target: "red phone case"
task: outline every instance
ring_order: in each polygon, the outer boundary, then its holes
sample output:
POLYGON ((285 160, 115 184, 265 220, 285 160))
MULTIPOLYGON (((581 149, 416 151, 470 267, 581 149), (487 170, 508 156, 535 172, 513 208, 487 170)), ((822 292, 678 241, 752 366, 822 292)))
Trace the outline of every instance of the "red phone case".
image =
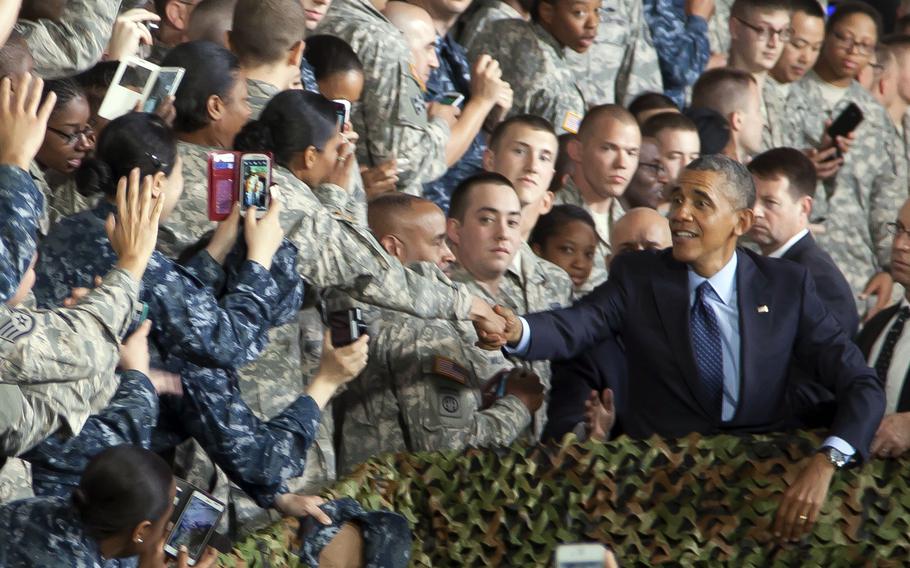
POLYGON ((233 205, 238 198, 236 179, 239 165, 239 154, 234 152, 213 152, 208 154, 208 218, 213 221, 223 221, 230 215, 233 205))

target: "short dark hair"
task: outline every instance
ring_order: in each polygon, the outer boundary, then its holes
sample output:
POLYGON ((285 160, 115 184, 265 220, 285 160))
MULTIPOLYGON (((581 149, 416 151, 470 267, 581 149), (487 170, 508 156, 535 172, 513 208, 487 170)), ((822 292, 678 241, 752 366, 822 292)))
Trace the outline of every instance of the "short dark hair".
POLYGON ((235 55, 223 47, 212 42, 199 40, 181 44, 173 48, 162 61, 162 66, 181 67, 185 69, 184 77, 176 93, 174 104, 176 111, 174 126, 175 131, 185 133, 196 132, 211 123, 208 108, 209 97, 216 96, 227 101, 230 92, 239 79, 239 61, 235 55))
POLYGON ((289 49, 304 39, 306 19, 306 12, 299 0, 238 0, 234 13, 230 38, 231 47, 243 63, 269 64, 285 59, 289 49))
POLYGON ((492 184, 505 186, 511 188, 514 192, 514 186, 506 177, 498 173, 485 171, 474 175, 464 180, 456 187, 451 196, 447 217, 463 222, 465 214, 467 211, 470 198, 470 193, 475 186, 483 184, 492 184))
POLYGON ((577 135, 579 139, 584 138, 588 132, 592 129, 594 124, 601 118, 606 117, 620 122, 626 125, 634 125, 638 128, 638 123, 633 115, 626 109, 620 105, 614 104, 602 104, 590 108, 586 113, 580 124, 577 135))
POLYGON ((429 201, 419 197, 401 192, 390 192, 378 196, 372 199, 368 202, 367 213, 367 223, 369 227, 378 239, 384 235, 377 234, 377 228, 387 224, 389 220, 400 214, 411 210, 418 203, 429 201))
POLYGON ((499 123, 494 129, 491 135, 488 143, 488 147, 496 151, 501 141, 504 137, 507 131, 514 125, 522 125, 530 127, 534 130, 543 131, 551 133, 556 137, 556 134, 553 125, 547 120, 537 115, 525 114, 519 114, 511 117, 499 123))
POLYGON ((722 153, 729 143, 732 134, 730 125, 726 117, 712 109, 704 108, 688 108, 684 113, 685 117, 693 122, 699 137, 701 153, 706 154, 713 154, 722 153))
POLYGON ((674 110, 678 111, 679 109, 672 99, 662 93, 652 92, 645 92, 635 97, 628 106, 629 112, 636 117, 642 112, 661 109, 674 110))
POLYGON ((835 12, 828 18, 826 26, 826 34, 831 33, 836 25, 849 16, 856 14, 864 14, 874 21, 876 28, 877 37, 881 37, 883 26, 882 18, 880 12, 871 5, 865 2, 852 0, 836 4, 835 12))
MULTIPOLYGON (((910 52, 910 35, 898 33, 896 34, 892 34, 882 39, 881 44, 888 46, 892 52, 897 57, 901 57, 908 52, 910 52)), ((910 25, 910 18, 908 18, 908 25, 910 25)))
POLYGON ((23 35, 14 29, 4 45, 0 46, 0 78, 12 75, 20 72, 23 64, 32 58, 28 45, 23 35))
POLYGON ((677 112, 667 112, 655 115, 651 117, 642 125, 641 129, 643 137, 647 137, 656 138, 659 133, 667 129, 693 132, 697 132, 695 124, 688 118, 682 114, 677 112))
POLYGON ((337 127, 334 104, 320 94, 301 90, 287 90, 279 93, 268 102, 259 119, 247 123, 237 135, 234 142, 234 149, 241 151, 253 151, 272 152, 277 163, 288 168, 295 154, 304 151, 311 146, 322 151, 331 138, 337 134, 337 127))
POLYGON ((200 39, 222 44, 226 42, 225 31, 231 29, 234 10, 238 0, 203 0, 193 9, 187 31, 187 35, 192 39, 200 39))
POLYGON ((732 5, 730 10, 730 14, 735 17, 743 18, 756 11, 764 12, 777 11, 781 10, 790 12, 791 8, 790 0, 735 0, 732 5))
POLYGON ((347 42, 335 36, 327 35, 316 35, 307 38, 304 57, 313 69, 314 75, 317 81, 339 73, 354 72, 363 74, 364 70, 362 63, 353 49, 347 42))
POLYGON ((753 179, 748 169, 740 162, 721 154, 712 154, 699 157, 686 166, 684 170, 697 171, 710 171, 719 173, 724 176, 731 204, 738 210, 754 207, 756 193, 753 179))
POLYGON ((783 177, 789 181, 789 191, 792 197, 797 198, 805 196, 814 197, 816 189, 817 176, 813 162, 800 151, 793 148, 780 147, 771 149, 756 156, 748 165, 748 169, 754 176, 764 179, 783 177))
POLYGON ((758 86, 755 79, 750 73, 742 70, 730 68, 717 68, 704 72, 696 82, 693 88, 691 107, 709 108, 717 111, 726 117, 733 112, 742 111, 745 107, 746 98, 752 85, 758 86))
POLYGON ((556 235, 572 221, 580 221, 586 224, 596 233, 596 225, 591 215, 581 207, 569 204, 555 206, 546 214, 539 218, 528 239, 528 244, 544 247, 550 238, 556 235))
POLYGON ((132 532, 136 526, 144 521, 158 522, 171 506, 170 492, 174 479, 170 469, 163 459, 149 450, 129 445, 119 445, 104 450, 91 459, 81 477, 79 486, 72 495, 72 503, 83 524, 86 533, 97 540, 132 532))
POLYGON ((793 14, 802 13, 812 17, 820 18, 824 20, 825 18, 825 12, 824 10, 817 0, 791 0, 791 9, 793 14))

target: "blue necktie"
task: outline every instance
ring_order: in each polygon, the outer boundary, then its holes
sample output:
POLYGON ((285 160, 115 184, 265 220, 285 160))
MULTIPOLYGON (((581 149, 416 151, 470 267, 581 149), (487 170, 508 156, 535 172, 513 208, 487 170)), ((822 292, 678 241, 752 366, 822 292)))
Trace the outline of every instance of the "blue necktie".
POLYGON ((696 290, 696 296, 690 319, 692 344, 697 368, 705 392, 709 397, 708 406, 720 415, 723 392, 723 361, 721 345, 721 337, 716 314, 708 304, 708 297, 720 300, 709 282, 705 280, 696 290))

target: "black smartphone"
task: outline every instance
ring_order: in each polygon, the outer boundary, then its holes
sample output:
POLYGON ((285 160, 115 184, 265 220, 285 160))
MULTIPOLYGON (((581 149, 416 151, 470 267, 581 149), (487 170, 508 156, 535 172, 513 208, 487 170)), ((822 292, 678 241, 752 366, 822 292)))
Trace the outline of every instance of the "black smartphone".
POLYGON ((363 320, 361 308, 352 308, 345 310, 332 312, 329 317, 329 326, 331 330, 332 343, 334 347, 342 347, 351 344, 367 332, 367 327, 363 320))
POLYGON ((189 555, 188 562, 189 566, 194 566, 198 561, 212 537, 225 509, 225 505, 210 495, 181 480, 182 483, 178 482, 178 492, 175 498, 175 507, 172 518, 173 527, 165 543, 164 549, 166 553, 172 557, 177 557, 180 546, 187 546, 189 555))
MULTIPOLYGON (((854 131, 863 120, 864 116, 861 110, 856 104, 851 102, 839 115, 828 128, 827 132, 834 144, 837 136, 847 136, 854 131)), ((842 157, 839 148, 836 152, 838 158, 842 157)))

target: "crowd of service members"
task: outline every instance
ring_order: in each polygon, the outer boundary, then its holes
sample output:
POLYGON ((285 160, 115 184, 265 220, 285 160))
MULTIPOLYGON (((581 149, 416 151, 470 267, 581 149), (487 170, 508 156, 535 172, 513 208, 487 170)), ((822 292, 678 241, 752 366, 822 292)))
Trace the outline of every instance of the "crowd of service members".
POLYGON ((283 516, 312 517, 329 528, 301 551, 303 561, 406 566, 407 554, 364 544, 364 539, 408 540, 408 531, 351 503, 324 501, 319 492, 375 455, 589 439, 826 429, 829 435, 805 460, 773 514, 772 531, 779 540, 798 540, 812 530, 837 470, 910 450, 910 336, 903 333, 910 309, 903 287, 910 282, 910 34, 910 2, 890 14, 853 0, 826 6, 812 0, 283 0, 10 0, 0 7, 0 529, 0 566, 212 566, 216 549, 165 553, 178 477, 209 493, 228 508, 217 529, 227 544, 283 516), (131 58, 184 71, 177 90, 110 120, 111 93, 141 69, 131 58), (219 212, 217 159, 227 153, 256 162, 255 191, 219 212))

